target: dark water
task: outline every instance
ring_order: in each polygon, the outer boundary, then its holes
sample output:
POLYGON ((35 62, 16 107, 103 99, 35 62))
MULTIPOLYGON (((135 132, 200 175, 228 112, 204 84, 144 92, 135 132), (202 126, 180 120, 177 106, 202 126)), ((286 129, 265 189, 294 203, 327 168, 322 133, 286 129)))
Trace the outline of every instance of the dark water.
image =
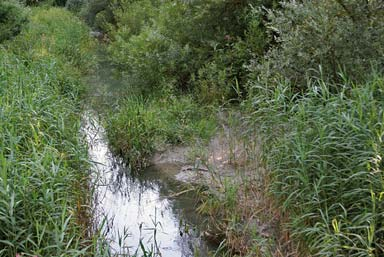
POLYGON ((113 105, 120 95, 124 95, 124 82, 119 80, 114 77, 110 66, 101 65, 97 71, 86 81, 90 85, 89 104, 89 110, 83 113, 83 132, 86 136, 89 147, 89 153, 91 160, 94 164, 93 173, 95 212, 95 218, 97 225, 103 224, 103 232, 109 242, 113 256, 131 256, 137 251, 137 256, 143 256, 143 251, 139 249, 141 245, 155 256, 174 257, 208 256, 209 245, 200 236, 200 226, 203 222, 195 210, 195 201, 192 192, 179 195, 180 191, 187 191, 186 185, 182 185, 173 179, 171 173, 161 172, 155 168, 150 168, 144 171, 139 175, 133 175, 111 152, 105 139, 105 132, 98 117, 97 106, 113 105))

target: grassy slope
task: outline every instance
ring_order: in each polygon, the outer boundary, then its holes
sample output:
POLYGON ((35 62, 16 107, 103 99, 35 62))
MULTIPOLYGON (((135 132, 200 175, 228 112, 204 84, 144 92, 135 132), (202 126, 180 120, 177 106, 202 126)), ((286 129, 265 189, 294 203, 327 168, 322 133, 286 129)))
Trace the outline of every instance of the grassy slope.
POLYGON ((91 65, 90 50, 92 43, 88 37, 88 29, 75 17, 64 9, 32 9, 29 24, 18 37, 0 47, 0 218, 0 256, 14 256, 18 253, 23 253, 41 256, 76 256, 84 252, 87 246, 84 232, 79 226, 85 220, 80 215, 83 211, 82 203, 86 201, 81 184, 87 176, 86 149, 79 136, 80 119, 79 114, 79 95, 81 88, 77 75, 91 65))

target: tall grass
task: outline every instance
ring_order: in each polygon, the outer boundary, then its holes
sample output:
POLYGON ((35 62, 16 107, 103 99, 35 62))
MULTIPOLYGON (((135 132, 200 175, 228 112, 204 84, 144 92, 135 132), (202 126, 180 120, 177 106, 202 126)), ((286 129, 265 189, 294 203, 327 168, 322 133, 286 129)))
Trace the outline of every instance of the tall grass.
POLYGON ((113 109, 106 122, 107 136, 114 151, 119 154, 130 164, 133 169, 140 169, 148 165, 152 153, 168 144, 187 144, 199 140, 207 142, 215 132, 216 126, 216 120, 210 108, 198 106, 190 97, 181 97, 165 96, 164 98, 156 97, 145 99, 139 96, 131 96, 125 99, 121 99, 120 103, 114 111, 113 109))
POLYGON ((258 109, 252 116, 265 138, 264 148, 267 165, 272 172, 272 192, 281 201, 283 208, 291 216, 290 227, 296 237, 306 242, 309 252, 316 256, 382 256, 384 252, 384 183, 383 168, 384 142, 384 82, 383 77, 378 76, 363 85, 356 85, 346 82, 339 93, 333 95, 329 91, 330 86, 320 81, 311 82, 309 93, 303 96, 294 95, 287 86, 280 85, 271 91, 264 91, 258 87, 258 96, 253 98, 253 106, 258 109))
POLYGON ((86 203, 87 205, 86 181, 88 174, 87 151, 79 135, 80 122, 79 111, 79 98, 81 89, 76 70, 85 63, 89 64, 84 45, 90 44, 86 27, 75 18, 63 9, 34 9, 31 22, 26 30, 13 41, 8 42, 6 46, 0 46, 0 250, 0 256, 15 256, 19 254, 43 256, 80 256, 89 255, 93 246, 88 239, 89 234, 84 227, 88 221, 86 203))
POLYGON ((66 72, 67 77, 76 77, 79 73, 83 73, 89 70, 94 64, 94 56, 92 51, 95 43, 89 36, 89 28, 78 18, 69 12, 59 8, 33 8, 29 24, 21 34, 9 43, 12 46, 8 49, 13 52, 26 61, 32 62, 43 58, 54 58, 56 62, 63 66, 60 68, 64 69, 69 68, 66 72))

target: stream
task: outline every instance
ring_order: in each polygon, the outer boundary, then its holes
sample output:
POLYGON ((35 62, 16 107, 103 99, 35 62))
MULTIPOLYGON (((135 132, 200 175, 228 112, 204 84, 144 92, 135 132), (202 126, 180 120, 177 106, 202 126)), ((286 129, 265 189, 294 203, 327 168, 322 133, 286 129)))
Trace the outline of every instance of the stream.
POLYGON ((82 130, 88 144, 90 161, 94 163, 92 171, 92 182, 95 226, 100 227, 109 245, 111 256, 154 256, 175 257, 208 256, 208 251, 214 248, 202 239, 200 230, 204 220, 195 212, 196 201, 193 193, 186 186, 175 180, 171 174, 160 170, 155 167, 150 167, 136 175, 131 172, 121 160, 110 151, 103 126, 96 106, 110 105, 117 101, 118 96, 121 96, 124 89, 123 81, 119 81, 113 74, 112 69, 107 63, 101 63, 99 68, 87 79, 87 83, 90 87, 87 100, 88 104, 85 108, 82 119, 82 130), (178 194, 183 191, 187 193, 178 194))

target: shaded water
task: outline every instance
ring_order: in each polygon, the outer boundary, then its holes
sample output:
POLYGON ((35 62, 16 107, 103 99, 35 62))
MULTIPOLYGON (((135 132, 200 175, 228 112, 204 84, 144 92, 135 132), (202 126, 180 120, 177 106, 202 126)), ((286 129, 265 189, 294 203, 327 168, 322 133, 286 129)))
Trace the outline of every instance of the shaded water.
MULTIPOLYGON (((192 194, 185 194, 175 197, 181 191, 186 190, 184 186, 175 181, 169 173, 161 172, 155 168, 150 168, 144 171, 139 175, 133 175, 121 161, 113 155, 108 147, 104 129, 95 110, 90 110, 83 113, 83 130, 89 146, 89 154, 91 161, 95 163, 93 173, 95 212, 95 220, 97 227, 104 223, 102 231, 109 242, 112 255, 119 256, 131 256, 138 250, 138 256, 143 255, 143 250, 139 249, 141 245, 154 256, 177 257, 208 256, 208 244, 201 239, 198 224, 202 223, 195 211, 195 202, 192 194)), ((116 102, 116 97, 121 89, 121 84, 112 75, 110 67, 100 66, 100 71, 95 73, 88 81, 92 87, 90 91, 89 102, 96 103, 105 104, 108 99, 116 102), (107 83, 109 76, 111 83, 107 83)))

